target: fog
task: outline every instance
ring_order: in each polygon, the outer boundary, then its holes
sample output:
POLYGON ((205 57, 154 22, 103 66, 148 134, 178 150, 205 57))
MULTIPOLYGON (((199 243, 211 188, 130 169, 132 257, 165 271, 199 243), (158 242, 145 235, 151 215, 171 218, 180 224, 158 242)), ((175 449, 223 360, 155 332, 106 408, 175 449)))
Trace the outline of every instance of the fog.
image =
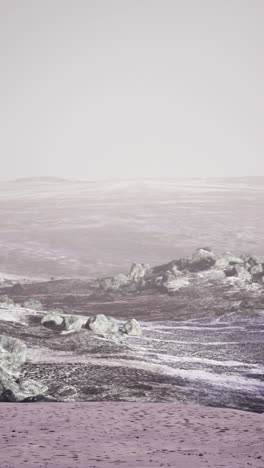
POLYGON ((1 75, 0 96, 0 122, 2 133, 0 144, 1 178, 10 179, 19 177, 47 175, 91 179, 193 177, 264 175, 263 142, 263 92, 264 70, 263 59, 264 31, 263 27, 264 3, 260 0, 132 0, 38 0, 0 0, 0 71, 1 75))

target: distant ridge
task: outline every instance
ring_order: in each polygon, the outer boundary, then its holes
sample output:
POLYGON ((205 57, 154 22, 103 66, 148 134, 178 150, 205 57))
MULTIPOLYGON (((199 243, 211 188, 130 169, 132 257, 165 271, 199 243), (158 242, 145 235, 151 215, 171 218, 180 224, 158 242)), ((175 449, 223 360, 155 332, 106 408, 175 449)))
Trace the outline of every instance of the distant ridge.
POLYGON ((203 183, 214 182, 218 183, 225 182, 229 184, 234 183, 250 183, 258 185, 264 184, 264 176, 250 176, 210 177, 180 177, 154 178, 150 177, 138 178, 131 178, 99 179, 73 178, 66 178, 54 176, 33 176, 29 177, 22 177, 15 179, 9 179, 4 182, 19 183, 56 183, 54 184, 66 183, 70 184, 78 182, 81 183, 88 183, 93 184, 100 183, 112 183, 127 182, 131 183, 154 182, 183 182, 194 181, 203 183))
POLYGON ((50 182, 54 183, 69 182, 73 182, 69 179, 52 176, 45 176, 39 177, 41 176, 37 177, 24 177, 18 178, 13 180, 13 182, 19 183, 28 182, 50 182))

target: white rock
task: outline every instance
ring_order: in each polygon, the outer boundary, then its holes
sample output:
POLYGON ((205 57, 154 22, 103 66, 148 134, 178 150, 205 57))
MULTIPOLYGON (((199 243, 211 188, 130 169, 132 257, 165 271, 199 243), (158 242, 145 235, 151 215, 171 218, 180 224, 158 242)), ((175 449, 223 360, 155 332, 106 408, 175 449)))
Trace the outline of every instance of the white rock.
POLYGON ((150 270, 150 266, 146 264, 132 263, 130 271, 129 276, 133 281, 137 281, 145 277, 146 275, 150 270))
POLYGON ((141 336, 142 334, 142 329, 140 325, 137 321, 136 319, 132 319, 126 323, 121 329, 122 332, 129 335, 134 336, 141 336))
POLYGON ((87 321, 85 327, 89 329, 93 332, 97 334, 101 334, 116 333, 120 330, 117 323, 112 317, 108 317, 103 314, 98 314, 94 316, 91 316, 87 321))
POLYGON ((58 328, 62 326, 64 322, 64 318, 61 316, 53 312, 46 314, 41 320, 41 325, 45 326, 47 328, 54 329, 58 328))

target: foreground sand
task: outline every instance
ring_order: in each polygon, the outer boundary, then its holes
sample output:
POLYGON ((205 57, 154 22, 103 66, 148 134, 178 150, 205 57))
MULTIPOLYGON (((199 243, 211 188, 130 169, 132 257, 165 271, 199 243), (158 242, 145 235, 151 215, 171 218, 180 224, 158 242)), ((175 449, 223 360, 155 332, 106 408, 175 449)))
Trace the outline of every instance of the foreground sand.
POLYGON ((79 468, 135 467, 139 468, 150 467, 171 467, 175 468, 204 467, 253 467, 264 468, 264 416, 235 410, 209 408, 190 405, 97 402, 93 403, 12 404, 0 404, 0 468, 22 467, 79 468))

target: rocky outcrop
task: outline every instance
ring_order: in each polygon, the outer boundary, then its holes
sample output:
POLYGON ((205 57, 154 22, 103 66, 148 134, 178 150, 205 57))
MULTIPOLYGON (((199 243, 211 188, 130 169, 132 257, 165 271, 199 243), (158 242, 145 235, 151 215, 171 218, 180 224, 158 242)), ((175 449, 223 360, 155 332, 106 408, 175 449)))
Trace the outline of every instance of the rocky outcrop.
POLYGON ((32 309, 36 311, 41 311, 43 307, 42 308, 42 304, 39 300, 31 298, 31 299, 26 300, 23 305, 24 308, 32 309))
POLYGON ((64 324, 64 318, 58 314, 53 312, 46 314, 41 320, 41 325, 45 326, 47 328, 55 330, 58 329, 62 329, 64 324))
POLYGON ((124 324, 124 325, 120 330, 122 333, 133 336, 142 336, 142 329, 140 325, 137 320, 133 319, 124 324))
POLYGON ((93 332, 93 333, 98 334, 113 334, 118 333, 119 329, 117 322, 111 317, 106 316, 103 314, 96 314, 98 315, 91 316, 87 321, 85 325, 85 327, 93 332))
POLYGON ((131 280, 128 276, 121 273, 110 278, 106 278, 100 281, 100 285, 103 290, 108 291, 114 291, 119 289, 130 284, 131 280))
POLYGON ((239 284, 246 287, 253 282, 263 284, 264 282, 264 257, 258 256, 238 256, 229 251, 221 255, 216 255, 209 247, 203 247, 196 250, 192 256, 178 259, 152 268, 148 265, 137 263, 133 263, 130 271, 128 275, 121 274, 110 278, 104 279, 101 283, 101 288, 125 293, 140 292, 146 289, 154 289, 168 293, 168 294, 175 293, 179 290, 193 284, 206 283, 226 282, 230 284, 239 281, 239 284))

